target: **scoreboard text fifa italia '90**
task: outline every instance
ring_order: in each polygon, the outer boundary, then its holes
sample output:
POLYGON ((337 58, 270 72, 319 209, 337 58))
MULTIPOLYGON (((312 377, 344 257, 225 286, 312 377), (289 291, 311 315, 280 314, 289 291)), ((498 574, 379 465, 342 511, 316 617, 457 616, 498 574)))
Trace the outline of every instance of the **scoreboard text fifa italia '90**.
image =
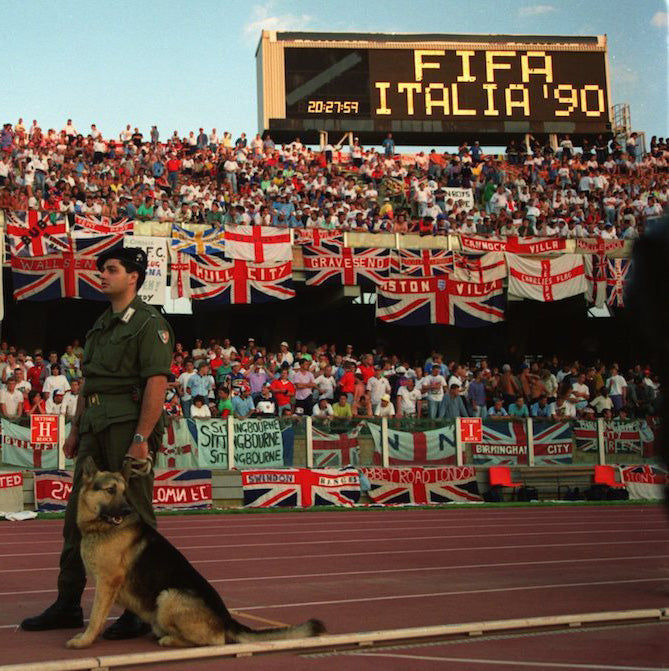
POLYGON ((365 131, 438 132, 520 133, 578 133, 593 134, 610 132, 609 97, 606 37, 392 35, 358 34, 263 33, 257 56, 261 130, 312 129, 365 131))

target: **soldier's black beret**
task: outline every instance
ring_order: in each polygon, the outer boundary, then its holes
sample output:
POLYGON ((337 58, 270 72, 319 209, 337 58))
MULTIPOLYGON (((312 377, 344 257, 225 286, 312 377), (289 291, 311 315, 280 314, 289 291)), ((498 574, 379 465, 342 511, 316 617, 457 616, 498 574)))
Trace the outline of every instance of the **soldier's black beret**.
POLYGON ((145 275, 148 263, 146 253, 143 249, 134 247, 122 247, 109 250, 99 255, 96 261, 97 268, 101 271, 106 261, 110 259, 116 259, 122 262, 127 271, 131 271, 136 270, 145 275))

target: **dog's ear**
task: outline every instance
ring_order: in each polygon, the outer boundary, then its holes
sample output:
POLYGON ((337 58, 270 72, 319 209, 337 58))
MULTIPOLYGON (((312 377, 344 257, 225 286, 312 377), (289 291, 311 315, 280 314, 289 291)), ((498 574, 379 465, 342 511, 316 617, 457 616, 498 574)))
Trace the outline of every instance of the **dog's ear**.
POLYGON ((97 466, 91 456, 87 456, 84 461, 83 468, 83 477, 88 480, 92 480, 98 472, 97 466))

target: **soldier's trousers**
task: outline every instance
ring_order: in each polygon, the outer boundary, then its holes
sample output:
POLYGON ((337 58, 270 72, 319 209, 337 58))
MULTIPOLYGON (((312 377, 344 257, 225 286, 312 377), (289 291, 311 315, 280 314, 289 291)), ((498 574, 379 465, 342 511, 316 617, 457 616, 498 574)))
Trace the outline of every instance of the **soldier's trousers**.
MULTIPOLYGON (((133 420, 111 425, 97 434, 91 432, 80 434, 78 453, 75 465, 72 490, 66 510, 63 531, 64 543, 60 559, 60 572, 58 578, 58 600, 70 603, 79 603, 86 583, 86 574, 80 552, 81 535, 76 521, 78 497, 82 479, 83 464, 87 456, 91 456, 100 470, 121 471, 124 457, 131 445, 138 421, 133 420)), ((155 528, 156 521, 152 505, 153 483, 153 471, 149 475, 131 478, 126 493, 128 500, 137 511, 142 520, 155 528)), ((155 432, 149 438, 149 448, 155 454, 158 447, 155 432)))

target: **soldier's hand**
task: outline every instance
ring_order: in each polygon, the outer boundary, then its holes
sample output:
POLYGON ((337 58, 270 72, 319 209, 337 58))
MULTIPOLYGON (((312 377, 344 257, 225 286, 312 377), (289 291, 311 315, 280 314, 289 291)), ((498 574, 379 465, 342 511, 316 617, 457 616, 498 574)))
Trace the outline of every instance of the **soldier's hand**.
POLYGON ((78 451, 78 445, 79 441, 77 432, 71 430, 63 445, 63 451, 66 458, 72 459, 77 455, 78 451))
POLYGON ((149 455, 149 451, 148 442, 144 441, 143 443, 135 443, 133 442, 127 452, 127 456, 137 460, 146 460, 149 455))

